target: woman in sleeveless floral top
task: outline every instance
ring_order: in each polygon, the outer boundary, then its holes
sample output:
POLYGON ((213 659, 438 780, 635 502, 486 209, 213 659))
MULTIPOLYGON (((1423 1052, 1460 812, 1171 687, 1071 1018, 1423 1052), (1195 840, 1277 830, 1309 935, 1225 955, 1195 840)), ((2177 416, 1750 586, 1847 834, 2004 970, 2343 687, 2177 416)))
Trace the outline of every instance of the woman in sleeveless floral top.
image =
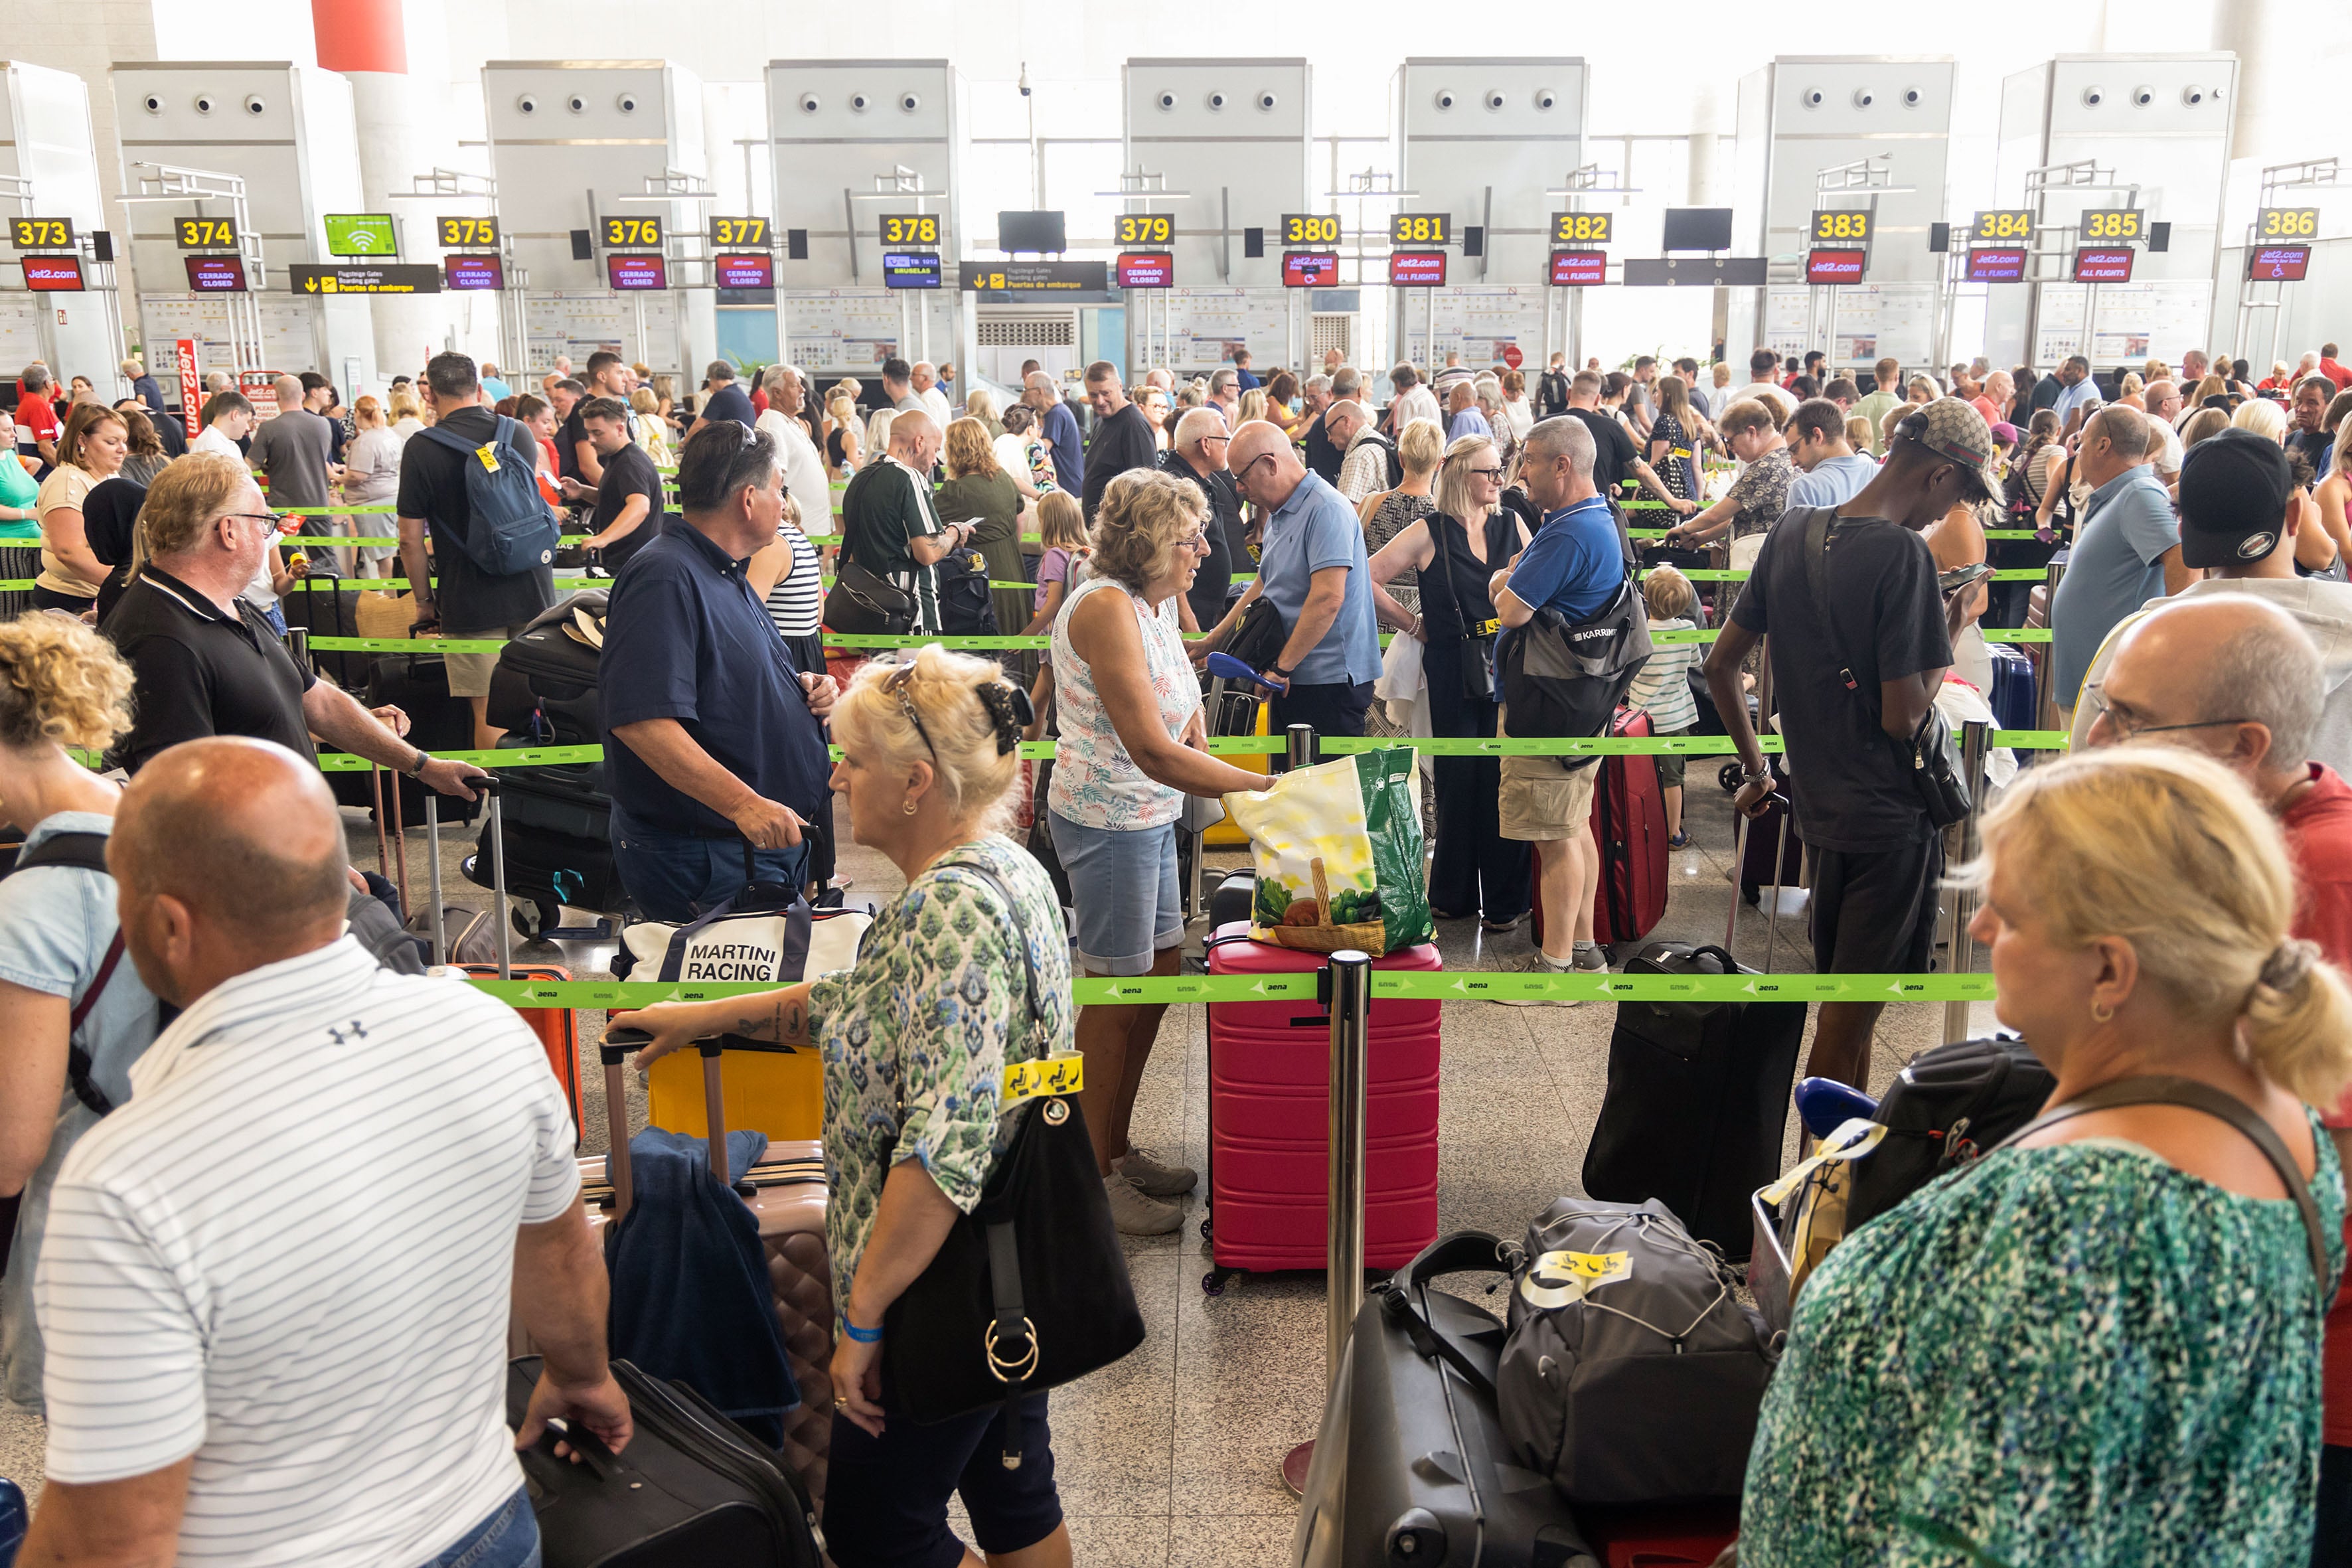
MULTIPOLYGON (((1177 973, 1183 933, 1175 837, 1185 797, 1260 788, 1265 779, 1207 755, 1199 684, 1178 630, 1178 604, 1207 552, 1205 499, 1198 487, 1156 469, 1123 473, 1107 489, 1095 522, 1088 577, 1070 595, 1054 624, 1050 653, 1060 725, 1056 763, 1047 799, 1051 837, 1070 879, 1079 959, 1092 976, 1177 973)), ((1196 1184, 1194 1172, 1161 1163, 1127 1140, 1134 1098, 1165 1006, 1160 1005, 1086 1007, 1076 1030, 1087 1069, 1083 1102, 1116 1220, 1129 1234, 1166 1234, 1183 1222, 1177 1198, 1196 1184)))
POLYGON ((1983 819, 1987 863, 1966 873, 1986 895, 1972 931, 1990 950, 2000 1022, 2021 1031, 2056 1075, 2053 1110, 2105 1090, 2107 1108, 2042 1118, 2013 1140, 1870 1221, 1831 1253, 1801 1289, 1786 1352, 1767 1394, 1748 1473, 1740 1568, 2001 1564, 2015 1568, 2295 1568, 2311 1561, 2321 1439, 2323 1317, 2343 1268, 2344 1189, 2335 1147, 2309 1105, 2333 1105, 2352 1070, 2352 1011, 2342 977, 2290 931, 2297 889, 2276 825, 2236 778, 2215 763, 2167 746, 2127 745, 2082 752, 2021 775, 1983 819), (2133 1099, 2188 1079, 2217 1110, 2133 1099))

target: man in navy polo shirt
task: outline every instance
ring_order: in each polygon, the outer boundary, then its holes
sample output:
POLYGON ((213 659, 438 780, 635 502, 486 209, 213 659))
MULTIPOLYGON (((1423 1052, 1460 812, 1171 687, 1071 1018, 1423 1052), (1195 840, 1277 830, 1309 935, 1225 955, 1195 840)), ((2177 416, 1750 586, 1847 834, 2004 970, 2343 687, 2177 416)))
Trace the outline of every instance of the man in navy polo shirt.
MULTIPOLYGON (((1524 447, 1520 480, 1543 512, 1543 523, 1528 547, 1492 575, 1489 593, 1508 639, 1541 610, 1551 609, 1573 625, 1607 607, 1625 580, 1627 568, 1612 517, 1593 479, 1597 447, 1589 426, 1570 414, 1534 425, 1524 447)), ((1523 967, 1534 973, 1606 972, 1607 955, 1594 942, 1592 909, 1600 874, 1600 853, 1588 829, 1598 760, 1556 756, 1504 756, 1498 802, 1499 837, 1533 844, 1538 864, 1537 897, 1544 916, 1544 944, 1523 967)), ((1568 1005, 1547 999, 1528 999, 1513 1005, 1568 1005)), ((1516 736, 1507 708, 1500 730, 1516 736)))
POLYGON ((836 695, 830 677, 799 671, 744 574, 749 556, 774 540, 783 514, 782 461, 772 437, 730 420, 715 420, 694 432, 681 453, 678 476, 684 526, 669 529, 631 558, 612 589, 603 658, 603 698, 616 868, 627 891, 650 920, 684 922, 753 879, 800 885, 809 861, 802 828, 826 810, 830 768, 822 725, 836 695))

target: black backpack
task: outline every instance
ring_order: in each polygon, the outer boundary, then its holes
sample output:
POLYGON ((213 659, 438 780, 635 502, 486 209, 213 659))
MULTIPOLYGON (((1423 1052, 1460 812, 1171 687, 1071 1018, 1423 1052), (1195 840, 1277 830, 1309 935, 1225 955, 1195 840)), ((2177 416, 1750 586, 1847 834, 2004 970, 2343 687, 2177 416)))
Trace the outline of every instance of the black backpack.
POLYGON ((1001 634, 989 585, 987 564, 983 556, 977 549, 965 548, 952 552, 935 565, 940 633, 949 636, 995 636, 1001 634))
POLYGON ((1915 1056, 1890 1086, 1873 1118, 1890 1130, 1874 1152, 1855 1163, 1846 1212, 1845 1235, 1948 1172, 1970 1163, 2008 1138, 2042 1110, 2055 1086, 2054 1077, 2020 1037, 1996 1037, 1937 1045, 1915 1056))
MULTIPOLYGON (((1653 650, 1644 603, 1630 569, 1611 601, 1583 621, 1570 624, 1559 612, 1542 606, 1504 647, 1499 670, 1513 739, 1581 739, 1607 735, 1618 706, 1653 650)), ((1557 759, 1569 773, 1592 764, 1595 755, 1566 755, 1557 759)))
POLYGON ((1362 438, 1380 447, 1385 456, 1386 489, 1394 489, 1403 483, 1404 470, 1400 455, 1393 442, 1376 432, 1367 431, 1362 438))

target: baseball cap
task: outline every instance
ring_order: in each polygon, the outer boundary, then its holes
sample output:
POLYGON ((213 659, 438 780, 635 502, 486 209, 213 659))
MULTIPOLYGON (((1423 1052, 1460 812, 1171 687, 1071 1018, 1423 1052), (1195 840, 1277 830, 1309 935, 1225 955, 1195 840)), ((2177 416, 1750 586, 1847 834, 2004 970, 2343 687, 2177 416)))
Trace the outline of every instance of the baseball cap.
POLYGON ((1944 396, 1904 418, 1897 426, 1896 436, 1914 439, 1932 452, 1976 472, 1986 498, 1999 498, 2004 490, 1995 466, 1996 450, 1989 426, 1979 411, 1960 399, 1944 396))
POLYGON ((2247 564, 2270 556, 2284 536, 2284 519, 2293 482, 2290 462, 2280 444, 2252 430, 2231 428, 2190 446, 2184 454, 2179 484, 2182 564, 2200 569, 2247 564))

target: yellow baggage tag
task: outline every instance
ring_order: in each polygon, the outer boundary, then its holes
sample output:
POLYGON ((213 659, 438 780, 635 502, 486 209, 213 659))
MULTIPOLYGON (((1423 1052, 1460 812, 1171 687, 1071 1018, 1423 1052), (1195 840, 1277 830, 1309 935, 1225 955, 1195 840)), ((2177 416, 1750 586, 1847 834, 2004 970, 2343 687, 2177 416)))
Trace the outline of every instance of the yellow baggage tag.
POLYGON ((1670 453, 1672 458, 1678 459, 1688 459, 1692 457, 1692 453, 1689 449, 1679 448, 1671 448, 1670 453))
POLYGON ((496 453, 496 443, 489 443, 478 447, 475 454, 487 472, 495 473, 500 470, 500 465, 496 453))
POLYGON ((1520 1282, 1519 1292, 1528 1304, 1539 1309, 1560 1308, 1582 1300, 1591 1291, 1602 1285, 1631 1277, 1631 1252, 1590 1254, 1563 1250, 1545 1253, 1537 1258, 1520 1282))
POLYGON ((1001 1109, 1008 1110, 1026 1100, 1057 1098, 1079 1092, 1083 1083, 1083 1057, 1077 1052, 1066 1052, 1035 1059, 1006 1064, 1003 1070, 1001 1109))

